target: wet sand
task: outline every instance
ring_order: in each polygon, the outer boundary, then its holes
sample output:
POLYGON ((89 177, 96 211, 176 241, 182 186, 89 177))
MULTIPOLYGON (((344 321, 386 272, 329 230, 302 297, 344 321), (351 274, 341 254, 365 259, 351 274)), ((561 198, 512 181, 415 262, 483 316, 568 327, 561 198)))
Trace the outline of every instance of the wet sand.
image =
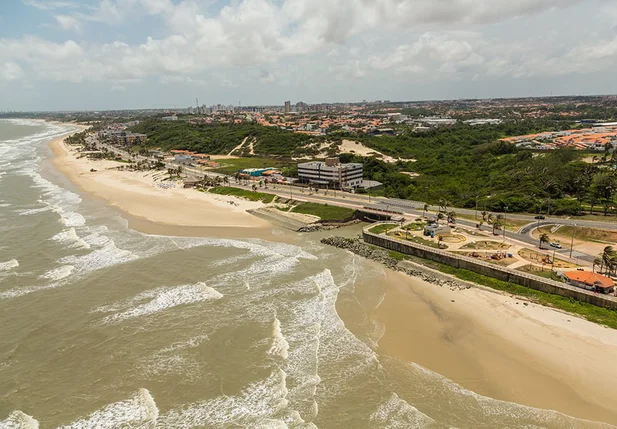
POLYGON ((379 343, 380 353, 419 364, 452 380, 462 386, 484 396, 539 408, 555 410, 568 415, 588 420, 617 424, 617 409, 612 405, 617 393, 617 386, 611 382, 617 375, 617 331, 544 307, 532 304, 525 305, 522 300, 477 288, 460 291, 439 288, 399 273, 387 272, 385 280, 386 296, 376 312, 376 319, 385 325, 385 332, 379 343))

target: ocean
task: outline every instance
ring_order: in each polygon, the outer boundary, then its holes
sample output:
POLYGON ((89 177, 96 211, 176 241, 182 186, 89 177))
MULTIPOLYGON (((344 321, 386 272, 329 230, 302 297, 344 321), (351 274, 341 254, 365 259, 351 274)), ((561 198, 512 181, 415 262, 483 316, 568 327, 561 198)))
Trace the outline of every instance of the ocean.
POLYGON ((381 355, 376 345, 383 330, 371 315, 384 297, 383 269, 346 252, 319 244, 319 234, 305 234, 293 244, 265 240, 156 236, 133 231, 118 211, 81 192, 51 166, 48 141, 71 130, 72 126, 21 120, 0 120, 0 428, 523 428, 597 428, 610 426, 576 419, 557 413, 482 397, 421 366, 381 355))

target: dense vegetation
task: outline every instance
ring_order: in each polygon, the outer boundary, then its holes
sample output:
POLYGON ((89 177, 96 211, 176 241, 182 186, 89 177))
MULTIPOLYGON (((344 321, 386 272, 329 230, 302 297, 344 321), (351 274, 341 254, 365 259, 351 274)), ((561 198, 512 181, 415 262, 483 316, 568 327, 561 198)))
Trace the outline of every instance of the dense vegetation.
MULTIPOLYGON (((567 128, 569 124, 554 124, 544 121, 528 121, 521 123, 473 127, 462 124, 452 127, 432 130, 426 133, 364 138, 364 143, 384 153, 398 157, 417 159, 416 163, 400 162, 393 166, 365 161, 365 168, 372 179, 384 182, 386 195, 437 203, 445 199, 455 206, 472 208, 477 204, 483 210, 521 212, 549 212, 553 214, 580 214, 586 202, 590 206, 601 206, 604 213, 612 209, 617 188, 617 176, 613 167, 615 163, 613 154, 600 153, 600 161, 603 156, 605 163, 588 164, 582 161, 582 153, 569 150, 538 152, 517 149, 514 145, 498 141, 502 137, 540 131, 548 128, 556 129, 567 128), (410 171, 421 174, 416 178, 400 177, 399 171, 410 171)), ((358 161, 356 156, 345 159, 358 161)))
MULTIPOLYGON (((567 129, 574 126, 570 121, 542 120, 507 121, 499 125, 471 126, 461 123, 420 133, 404 132, 395 136, 353 136, 343 131, 327 137, 333 149, 342 138, 353 138, 382 153, 403 159, 415 159, 417 162, 401 161, 390 165, 378 159, 346 154, 341 156, 343 162, 358 162, 363 164, 367 178, 384 183, 382 194, 386 196, 425 201, 435 204, 446 200, 452 206, 472 208, 477 206, 481 210, 519 212, 540 212, 559 215, 576 215, 594 208, 600 208, 605 215, 614 210, 614 199, 617 192, 617 175, 615 153, 598 153, 598 162, 591 164, 582 161, 583 153, 567 150, 537 152, 517 148, 511 144, 499 141, 500 138, 542 131, 567 129), (417 173, 419 177, 410 177, 402 172, 417 173)), ((194 125, 183 121, 167 122, 151 119, 140 122, 132 131, 149 134, 149 145, 166 149, 184 149, 213 154, 228 154, 247 138, 246 143, 236 154, 246 156, 250 154, 249 142, 253 141, 252 150, 262 159, 246 165, 284 167, 287 163, 268 161, 267 156, 290 159, 291 156, 315 155, 326 138, 317 138, 251 123, 235 124, 206 124, 194 125)), ((223 166, 229 174, 238 165, 223 166)), ((293 175, 293 168, 284 172, 293 175)))
POLYGON ((167 122, 154 119, 148 119, 133 127, 131 131, 147 134, 150 147, 159 147, 165 150, 174 149, 192 150, 201 153, 226 155, 236 148, 246 139, 246 143, 242 149, 233 154, 247 157, 250 153, 250 144, 253 140, 253 149, 255 154, 274 156, 288 156, 292 154, 302 155, 315 153, 315 149, 307 146, 314 141, 310 136, 288 132, 274 127, 266 127, 256 124, 249 123, 233 124, 193 124, 183 121, 171 121, 167 122))

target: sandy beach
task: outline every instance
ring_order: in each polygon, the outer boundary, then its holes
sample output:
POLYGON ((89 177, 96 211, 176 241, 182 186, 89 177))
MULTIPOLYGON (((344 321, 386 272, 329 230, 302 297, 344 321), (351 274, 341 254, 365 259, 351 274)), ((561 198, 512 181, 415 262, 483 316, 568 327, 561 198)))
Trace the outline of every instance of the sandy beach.
POLYGON ((617 377, 617 331, 609 329, 573 316, 509 296, 477 288, 452 291, 422 282, 400 273, 385 272, 386 295, 375 316, 385 327, 385 333, 379 342, 379 352, 404 360, 415 362, 450 379, 468 389, 489 397, 539 408, 555 410, 578 418, 617 424, 617 411, 613 405, 617 392, 617 385, 608 381, 617 377))
MULTIPOLYGON (((611 404, 617 393, 617 386, 610 382, 617 374, 617 331, 605 328, 572 316, 514 298, 477 288, 461 291, 450 291, 395 272, 384 270, 385 297, 374 316, 386 329, 377 346, 381 354, 416 363, 448 378, 468 389, 485 396, 539 408, 556 410, 575 417, 617 424, 617 412, 611 404)), ((90 161, 79 156, 59 138, 50 144, 55 156, 53 164, 75 184, 121 210, 129 221, 129 227, 151 234, 192 236, 199 235, 273 239, 270 224, 245 212, 264 205, 222 196, 216 196, 178 187, 165 190, 158 186, 150 172, 117 171, 118 163, 110 161, 90 161)))
POLYGON ((79 153, 64 143, 62 137, 49 143, 54 154, 53 165, 75 184, 84 190, 104 200, 126 214, 132 228, 137 229, 141 226, 150 233, 172 232, 170 227, 189 228, 194 233, 199 229, 201 235, 209 235, 224 227, 226 236, 233 230, 241 229, 244 237, 259 237, 270 234, 269 223, 246 212, 247 210, 261 208, 264 204, 257 202, 251 202, 231 197, 210 195, 191 189, 184 189, 180 182, 169 188, 162 188, 154 177, 158 172, 134 172, 117 170, 119 163, 113 161, 101 160, 94 161, 79 157, 79 153))

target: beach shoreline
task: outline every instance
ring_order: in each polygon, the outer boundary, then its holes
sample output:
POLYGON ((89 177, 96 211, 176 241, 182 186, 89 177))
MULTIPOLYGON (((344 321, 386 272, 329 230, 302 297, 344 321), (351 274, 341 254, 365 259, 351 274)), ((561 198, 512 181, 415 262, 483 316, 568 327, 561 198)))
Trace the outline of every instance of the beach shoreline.
POLYGON ((77 152, 64 142, 66 135, 48 142, 53 154, 52 165, 74 184, 87 193, 103 200, 108 204, 120 210, 129 223, 130 228, 143 232, 164 235, 187 235, 187 229, 200 236, 220 235, 221 231, 228 236, 238 230, 238 236, 254 238, 262 238, 271 236, 271 225, 266 221, 251 215, 246 211, 263 207, 263 203, 247 201, 227 196, 216 196, 183 188, 180 182, 167 187, 158 186, 159 182, 153 177, 157 172, 150 171, 144 172, 121 171, 116 168, 122 164, 114 161, 102 160, 93 161, 83 157, 79 157, 77 152))
MULTIPOLYGON (((384 335, 378 340, 377 353, 417 364, 442 375, 469 390, 488 397, 544 409, 550 409, 583 419, 617 424, 617 414, 605 400, 617 395, 617 389, 604 381, 617 374, 612 363, 617 361, 617 332, 567 314, 525 302, 521 299, 480 289, 450 290, 384 268, 385 297, 372 316, 384 326, 384 335)), ((230 197, 215 196, 183 188, 164 189, 157 187, 151 172, 117 171, 118 163, 111 161, 91 161, 77 156, 73 149, 64 143, 65 135, 49 143, 54 156, 51 163, 73 183, 85 192, 120 210, 132 229, 153 235, 208 236, 227 238, 256 238, 274 241, 286 241, 282 236, 273 236, 271 224, 245 211, 262 207, 263 203, 254 203, 230 197)))
POLYGON ((439 287, 384 268, 385 297, 375 312, 374 319, 383 325, 384 333, 378 342, 378 351, 388 356, 415 363, 440 374, 469 390, 491 398, 538 408, 553 410, 581 419, 617 425, 617 414, 610 399, 617 395, 617 388, 605 381, 617 375, 614 363, 617 359, 617 332, 569 314, 531 303, 513 296, 480 288, 455 288, 439 287))

